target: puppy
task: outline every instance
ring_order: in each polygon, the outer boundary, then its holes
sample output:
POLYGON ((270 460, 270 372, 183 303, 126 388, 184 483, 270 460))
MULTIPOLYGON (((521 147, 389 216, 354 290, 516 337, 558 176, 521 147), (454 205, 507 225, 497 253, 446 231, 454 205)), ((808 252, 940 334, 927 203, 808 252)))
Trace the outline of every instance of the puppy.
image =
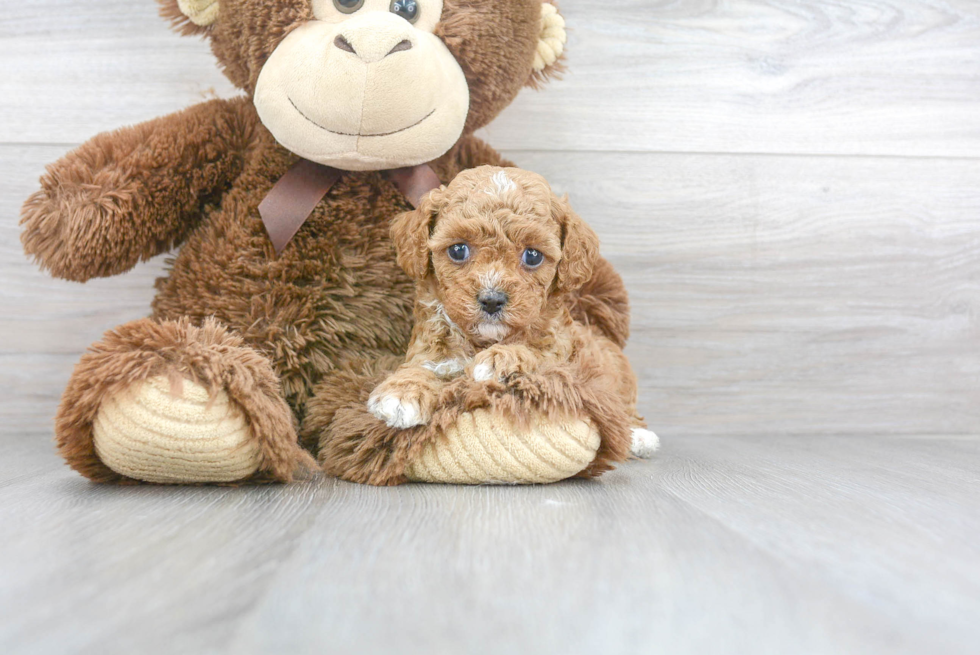
MULTIPOLYGON (((369 411, 392 427, 407 428, 429 423, 442 387, 454 378, 465 374, 474 380, 507 383, 517 377, 574 361, 605 377, 601 383, 614 391, 634 427, 641 423, 635 412, 637 381, 621 349, 594 329, 573 320, 569 307, 570 295, 591 279, 600 246, 595 232, 571 210, 566 200, 556 197, 543 177, 520 169, 485 166, 461 172, 452 183, 428 194, 417 209, 394 218, 391 231, 399 264, 416 282, 415 324, 404 364, 374 390, 368 402, 369 411)), ((645 430, 633 429, 633 452, 656 449, 656 436, 645 430)))

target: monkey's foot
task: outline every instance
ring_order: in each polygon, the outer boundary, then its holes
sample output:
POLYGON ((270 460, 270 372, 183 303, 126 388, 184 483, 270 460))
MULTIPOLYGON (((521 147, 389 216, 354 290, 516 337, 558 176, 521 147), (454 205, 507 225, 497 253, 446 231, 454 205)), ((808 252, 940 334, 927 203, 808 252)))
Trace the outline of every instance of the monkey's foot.
POLYGON ((157 322, 146 318, 120 327, 109 333, 80 360, 66 389, 55 425, 59 450, 69 464, 83 475, 97 482, 226 483, 245 481, 289 481, 297 469, 314 469, 314 459, 298 446, 292 413, 280 392, 278 379, 266 358, 243 344, 242 340, 212 320, 197 328, 185 320, 157 322))
POLYGON ((105 399, 93 424, 93 439, 95 452, 105 465, 126 477, 154 483, 218 483, 242 480, 253 475, 260 466, 261 450, 257 441, 253 439, 244 413, 220 390, 213 399, 205 387, 186 379, 178 380, 173 386, 166 377, 156 376, 105 399))
POLYGON ((577 419, 559 423, 540 420, 527 429, 522 429, 502 417, 481 409, 471 413, 462 414, 454 425, 426 445, 419 457, 410 462, 406 470, 406 477, 413 481, 461 484, 539 484, 556 482, 579 474, 593 462, 600 445, 600 435, 589 422, 577 419))

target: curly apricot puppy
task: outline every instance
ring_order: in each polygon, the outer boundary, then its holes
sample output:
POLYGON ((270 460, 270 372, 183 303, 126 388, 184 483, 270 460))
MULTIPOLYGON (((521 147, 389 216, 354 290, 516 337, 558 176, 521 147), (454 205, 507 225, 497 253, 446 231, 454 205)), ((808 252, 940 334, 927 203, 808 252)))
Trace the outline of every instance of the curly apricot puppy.
MULTIPOLYGON (((637 426, 641 421, 635 412, 637 384, 635 375, 621 349, 597 330, 572 319, 566 297, 590 280, 599 255, 599 240, 593 230, 571 210, 566 199, 556 197, 543 177, 521 169, 484 166, 460 173, 450 185, 431 192, 415 211, 400 214, 391 225, 399 263, 417 282, 415 324, 405 363, 373 391, 368 404, 370 412, 393 428, 409 428, 429 422, 445 381, 465 373, 477 381, 494 380, 503 382, 549 365, 588 358, 590 368, 608 372, 610 385, 617 389, 637 426)), ((633 452, 656 449, 656 435, 635 427, 633 452)))

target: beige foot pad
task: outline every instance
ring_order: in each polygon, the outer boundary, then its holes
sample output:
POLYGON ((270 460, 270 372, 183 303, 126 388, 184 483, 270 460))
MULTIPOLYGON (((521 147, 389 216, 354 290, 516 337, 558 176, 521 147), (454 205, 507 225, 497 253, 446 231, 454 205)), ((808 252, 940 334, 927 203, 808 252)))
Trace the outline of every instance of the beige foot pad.
POLYGON ((258 469, 260 461, 259 446, 251 436, 247 422, 241 410, 221 391, 212 401, 205 387, 184 379, 180 395, 172 395, 170 382, 163 376, 152 378, 104 401, 94 422, 93 437, 96 453, 109 468, 128 477, 153 483, 206 483, 231 482, 247 478, 258 469))
POLYGON ((520 431, 500 417, 481 410, 462 416, 455 426, 425 448, 420 458, 408 466, 405 474, 411 481, 460 484, 531 484, 556 482, 573 476, 582 471, 594 460, 600 444, 598 432, 588 422, 576 420, 561 424, 542 423, 526 431, 520 431))

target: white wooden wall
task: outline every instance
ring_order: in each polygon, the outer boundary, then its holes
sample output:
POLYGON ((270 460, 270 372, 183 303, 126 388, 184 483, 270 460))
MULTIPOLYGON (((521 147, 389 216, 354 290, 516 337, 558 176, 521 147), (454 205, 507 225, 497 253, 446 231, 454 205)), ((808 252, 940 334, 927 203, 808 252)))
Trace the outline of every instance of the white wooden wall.
MULTIPOLYGON (((571 30, 567 76, 541 93, 527 92, 482 136, 523 165, 546 175, 603 237, 605 253, 624 273, 634 301, 634 336, 630 351, 643 384, 642 408, 655 428, 667 438, 693 434, 967 434, 980 429, 980 1, 971 0, 562 0, 571 30)), ((50 418, 76 358, 105 330, 146 313, 162 258, 121 277, 80 285, 50 280, 21 254, 17 224, 20 204, 34 188, 44 165, 98 132, 173 111, 212 95, 233 95, 203 42, 171 34, 151 0, 0 0, 0 431, 50 435, 50 418)))

